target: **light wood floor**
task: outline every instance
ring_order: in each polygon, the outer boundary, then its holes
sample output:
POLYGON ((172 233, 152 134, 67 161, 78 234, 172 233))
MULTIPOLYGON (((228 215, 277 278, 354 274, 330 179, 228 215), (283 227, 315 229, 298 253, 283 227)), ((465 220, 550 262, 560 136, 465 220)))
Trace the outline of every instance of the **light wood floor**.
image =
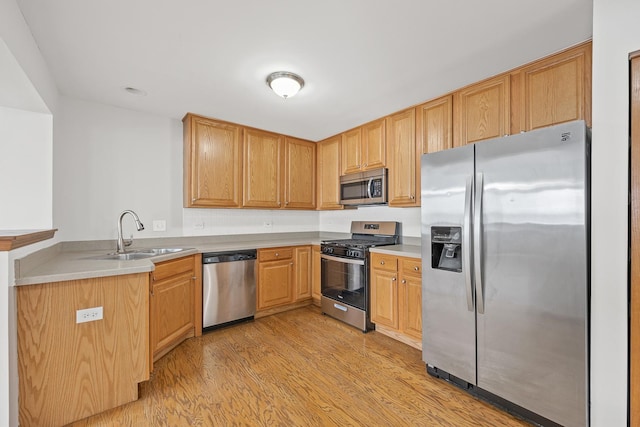
POLYGON ((151 380, 140 385, 140 400, 72 424, 78 426, 408 426, 520 426, 530 425, 427 374, 419 351, 375 332, 367 334, 321 314, 317 307, 307 307, 208 333, 188 340, 155 364, 151 380))

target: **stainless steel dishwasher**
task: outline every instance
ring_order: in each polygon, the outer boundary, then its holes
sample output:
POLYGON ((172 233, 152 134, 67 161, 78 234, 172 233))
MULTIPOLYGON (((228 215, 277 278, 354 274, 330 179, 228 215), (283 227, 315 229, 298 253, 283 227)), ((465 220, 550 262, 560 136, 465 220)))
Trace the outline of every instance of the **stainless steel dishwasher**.
POLYGON ((203 268, 203 328, 214 328, 254 318, 256 308, 256 293, 255 264, 257 256, 256 249, 208 253, 204 253, 202 258, 203 268))

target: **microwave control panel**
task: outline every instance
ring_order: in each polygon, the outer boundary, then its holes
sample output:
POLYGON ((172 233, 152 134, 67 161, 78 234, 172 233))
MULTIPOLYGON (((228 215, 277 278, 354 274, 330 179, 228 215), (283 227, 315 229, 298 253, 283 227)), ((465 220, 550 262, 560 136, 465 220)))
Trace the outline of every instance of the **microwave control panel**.
POLYGON ((382 197, 383 195, 382 183, 383 179, 374 179, 373 181, 372 179, 371 192, 371 196, 375 198, 376 197, 382 197))

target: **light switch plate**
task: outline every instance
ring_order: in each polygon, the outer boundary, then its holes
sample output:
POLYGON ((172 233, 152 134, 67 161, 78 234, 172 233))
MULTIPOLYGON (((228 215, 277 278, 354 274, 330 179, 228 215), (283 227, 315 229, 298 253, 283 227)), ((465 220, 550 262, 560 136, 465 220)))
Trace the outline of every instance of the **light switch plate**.
POLYGON ((100 307, 95 307, 91 308, 76 310, 76 324, 94 321, 103 319, 103 306, 98 306, 100 307))
POLYGON ((166 221, 164 220, 153 220, 153 231, 157 231, 161 232, 162 231, 166 231, 166 221))

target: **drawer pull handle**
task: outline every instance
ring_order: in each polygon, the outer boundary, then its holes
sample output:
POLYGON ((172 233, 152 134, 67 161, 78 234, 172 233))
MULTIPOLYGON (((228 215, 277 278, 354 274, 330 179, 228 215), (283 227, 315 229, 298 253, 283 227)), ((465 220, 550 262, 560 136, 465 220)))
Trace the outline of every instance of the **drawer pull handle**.
POLYGON ((414 268, 415 271, 419 271, 419 267, 417 266, 415 267, 414 268))
POLYGON ((275 253, 275 256, 278 257, 279 255, 279 253, 275 253))
POLYGON ((394 277, 393 276, 392 281, 396 281, 397 279, 398 278, 394 277))
POLYGON ((386 264, 385 263, 384 260, 380 261, 381 266, 382 265, 386 264))
POLYGON ((334 303, 334 307, 344 312, 347 312, 347 307, 334 303))
POLYGON ((404 278, 401 282, 402 284, 406 284, 406 280, 404 278))

